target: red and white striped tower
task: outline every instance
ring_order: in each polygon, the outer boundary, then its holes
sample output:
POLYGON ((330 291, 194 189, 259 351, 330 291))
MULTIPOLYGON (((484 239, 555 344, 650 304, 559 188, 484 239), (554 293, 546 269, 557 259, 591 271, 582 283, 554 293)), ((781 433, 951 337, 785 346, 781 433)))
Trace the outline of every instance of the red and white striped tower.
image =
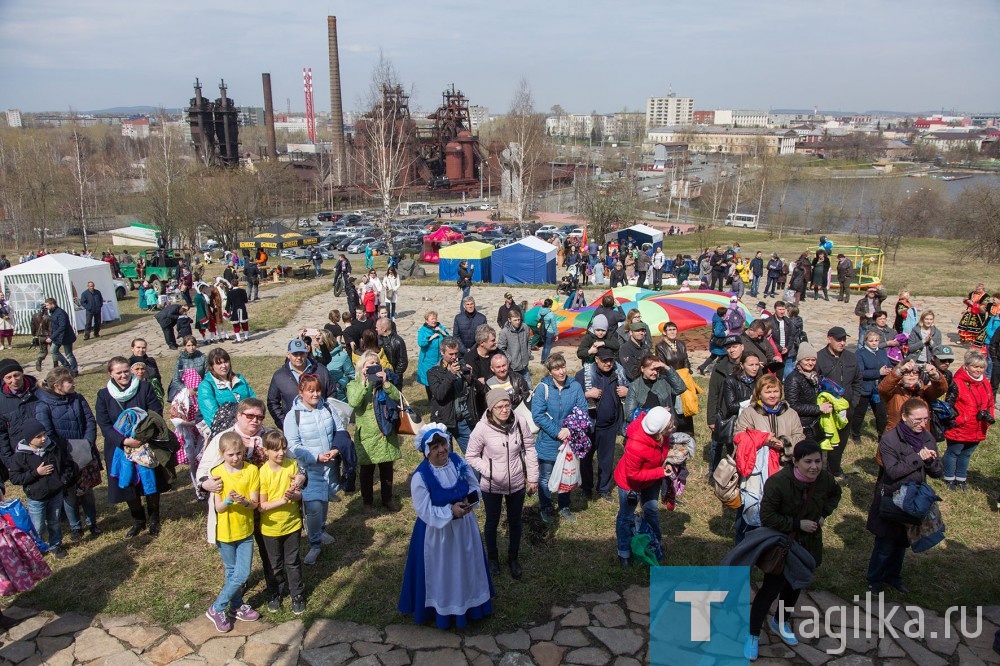
POLYGON ((313 84, 311 68, 304 68, 303 71, 307 129, 309 141, 315 145, 317 139, 316 134, 316 121, 314 107, 313 88, 313 84))

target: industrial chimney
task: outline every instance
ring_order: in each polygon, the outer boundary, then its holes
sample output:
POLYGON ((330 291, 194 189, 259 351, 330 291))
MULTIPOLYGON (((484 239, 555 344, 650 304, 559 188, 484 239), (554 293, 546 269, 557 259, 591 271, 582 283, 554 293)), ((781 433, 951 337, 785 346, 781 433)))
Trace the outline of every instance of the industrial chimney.
POLYGON ((267 142, 268 159, 274 160, 277 156, 276 147, 276 141, 272 93, 270 73, 262 73, 262 80, 264 101, 265 121, 266 138, 267 142))
POLYGON ((340 77, 336 16, 328 16, 328 41, 330 76, 330 90, 331 112, 333 161, 332 170, 333 184, 340 186, 345 184, 347 164, 346 159, 342 97, 340 77))

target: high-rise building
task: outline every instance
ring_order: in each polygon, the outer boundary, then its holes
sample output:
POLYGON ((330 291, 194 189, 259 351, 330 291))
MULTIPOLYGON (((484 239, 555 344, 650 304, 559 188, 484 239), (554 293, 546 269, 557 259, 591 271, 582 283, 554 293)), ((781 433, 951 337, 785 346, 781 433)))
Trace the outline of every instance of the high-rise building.
POLYGON ((473 132, 478 132, 481 126, 485 124, 489 121, 489 111, 488 107, 479 105, 470 105, 468 108, 471 128, 473 132))
POLYGON ((6 111, 6 121, 9 128, 22 128, 22 123, 21 112, 17 109, 10 109, 6 111))
POLYGON ((693 124, 694 98, 678 97, 672 92, 665 97, 652 97, 647 99, 646 118, 646 126, 647 130, 665 126, 688 125, 693 124))

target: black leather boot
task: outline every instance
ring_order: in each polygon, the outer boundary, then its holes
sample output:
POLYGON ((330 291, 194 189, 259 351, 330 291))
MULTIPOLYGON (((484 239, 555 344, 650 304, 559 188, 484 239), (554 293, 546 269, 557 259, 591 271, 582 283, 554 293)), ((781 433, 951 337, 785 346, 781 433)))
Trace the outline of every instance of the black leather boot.
POLYGON ((146 501, 149 517, 149 532, 151 536, 158 536, 161 530, 160 521, 160 494, 146 495, 146 501))
POLYGON ((126 534, 126 538, 133 538, 140 534, 146 527, 146 521, 135 521, 132 528, 130 528, 126 534))

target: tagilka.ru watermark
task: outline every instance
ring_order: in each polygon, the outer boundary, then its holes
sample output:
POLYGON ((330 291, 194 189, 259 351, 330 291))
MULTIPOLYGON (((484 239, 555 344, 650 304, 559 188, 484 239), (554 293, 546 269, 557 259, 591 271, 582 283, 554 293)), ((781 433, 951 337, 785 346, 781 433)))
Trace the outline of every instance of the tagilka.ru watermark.
POLYGON ((837 646, 826 649, 827 654, 838 655, 844 652, 848 638, 897 638, 901 635, 916 640, 943 638, 950 639, 954 627, 961 636, 971 639, 977 638, 983 631, 983 607, 976 606, 971 617, 967 607, 948 607, 943 616, 943 621, 929 622, 924 609, 918 606, 895 604, 886 607, 884 593, 873 594, 869 591, 863 599, 856 594, 853 598, 854 606, 829 605, 824 612, 814 606, 800 605, 789 608, 779 602, 778 615, 781 622, 791 621, 793 613, 799 616, 793 627, 796 635, 801 639, 810 640, 829 637, 840 642, 837 646))
MULTIPOLYGON (((742 651, 749 631, 751 597, 750 567, 655 567, 651 569, 650 604, 650 663, 680 666, 709 663, 718 664, 747 664, 742 651)), ((897 638, 901 636, 916 640, 950 638, 954 629, 965 638, 977 638, 983 631, 982 608, 977 606, 971 615, 966 607, 949 607, 941 618, 927 618, 925 610, 917 606, 886 605, 883 594, 872 595, 869 591, 863 599, 855 595, 852 605, 831 605, 822 610, 808 604, 790 608, 779 605, 779 621, 789 621, 794 614, 793 630, 799 638, 808 641, 828 637, 837 641, 837 645, 826 649, 826 654, 837 655, 844 653, 849 638, 897 638)))

